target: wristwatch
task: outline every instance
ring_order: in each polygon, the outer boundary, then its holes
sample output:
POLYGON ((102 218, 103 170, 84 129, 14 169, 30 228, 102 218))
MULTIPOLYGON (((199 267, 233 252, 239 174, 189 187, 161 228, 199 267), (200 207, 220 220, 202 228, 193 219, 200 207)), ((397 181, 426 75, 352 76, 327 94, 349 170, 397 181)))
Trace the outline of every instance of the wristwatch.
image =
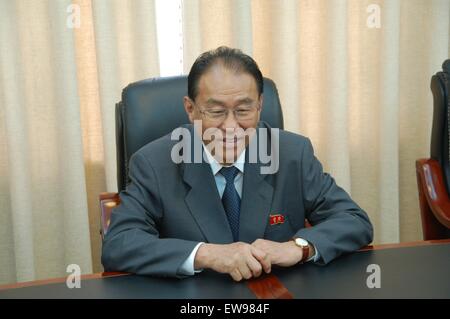
POLYGON ((292 239, 297 246, 301 248, 302 248, 302 257, 300 261, 300 263, 301 263, 307 260, 309 255, 309 243, 305 239, 297 237, 292 239))

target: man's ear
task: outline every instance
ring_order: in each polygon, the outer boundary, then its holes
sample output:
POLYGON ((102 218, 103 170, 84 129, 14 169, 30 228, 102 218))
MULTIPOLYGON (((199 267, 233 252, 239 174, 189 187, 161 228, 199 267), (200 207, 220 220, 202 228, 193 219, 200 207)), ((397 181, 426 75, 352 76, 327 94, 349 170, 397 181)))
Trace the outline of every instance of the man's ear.
POLYGON ((259 105, 260 113, 262 111, 263 103, 263 94, 261 94, 259 100, 259 105))
POLYGON ((258 100, 259 111, 258 112, 258 123, 260 120, 260 118, 263 106, 263 94, 261 94, 258 100))
POLYGON ((195 118, 195 116, 194 111, 195 113, 194 105, 192 101, 188 96, 184 96, 183 99, 184 108, 188 116, 191 123, 193 123, 195 118))

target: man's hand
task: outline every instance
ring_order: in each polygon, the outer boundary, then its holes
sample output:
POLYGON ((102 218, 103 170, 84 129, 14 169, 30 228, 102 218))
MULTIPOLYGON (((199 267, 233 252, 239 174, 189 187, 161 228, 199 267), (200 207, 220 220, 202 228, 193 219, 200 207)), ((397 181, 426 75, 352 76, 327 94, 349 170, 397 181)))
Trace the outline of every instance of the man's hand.
MULTIPOLYGON (((290 241, 281 243, 263 239, 258 239, 252 243, 252 247, 253 246, 260 249, 268 254, 272 264, 284 267, 288 267, 297 264, 302 258, 303 250, 296 246, 294 242, 290 241)), ((311 251, 310 256, 314 253, 311 248, 310 251, 311 251)))
POLYGON ((243 279, 248 279, 260 276, 262 272, 270 273, 271 269, 271 262, 269 254, 259 248, 243 242, 237 242, 235 243, 222 245, 205 243, 200 246, 195 256, 194 265, 195 269, 208 268, 221 273, 228 273, 235 281, 239 281, 243 279))

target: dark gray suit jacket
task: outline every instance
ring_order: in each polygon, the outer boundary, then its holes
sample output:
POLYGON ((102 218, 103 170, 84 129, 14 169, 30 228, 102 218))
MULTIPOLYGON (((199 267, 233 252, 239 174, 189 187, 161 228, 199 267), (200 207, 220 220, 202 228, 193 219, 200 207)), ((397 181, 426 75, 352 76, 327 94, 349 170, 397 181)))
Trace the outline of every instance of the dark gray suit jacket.
MULTIPOLYGON (((179 269, 199 242, 225 244, 233 242, 232 234, 215 182, 209 163, 185 163, 175 164, 171 159, 171 149, 179 141, 174 141, 167 135, 146 145, 131 157, 129 173, 131 182, 120 195, 121 203, 112 213, 110 226, 103 243, 102 262, 106 271, 124 271, 147 275, 170 276, 180 276, 179 269)), ((259 238, 282 242, 287 241, 294 236, 302 237, 312 243, 320 253, 320 264, 325 264, 342 254, 356 250, 372 241, 373 229, 367 215, 332 178, 329 174, 323 172, 322 166, 315 156, 309 139, 280 129, 279 138, 279 169, 276 174, 266 175, 260 174, 261 163, 245 163, 241 207, 239 237, 240 241, 250 243, 259 238), (272 214, 283 214, 286 222, 271 225, 268 217, 272 214), (305 217, 313 227, 305 228, 305 217)), ((259 127, 269 127, 266 123, 260 122, 259 127)), ((186 125, 188 129, 193 132, 192 125, 186 125)))

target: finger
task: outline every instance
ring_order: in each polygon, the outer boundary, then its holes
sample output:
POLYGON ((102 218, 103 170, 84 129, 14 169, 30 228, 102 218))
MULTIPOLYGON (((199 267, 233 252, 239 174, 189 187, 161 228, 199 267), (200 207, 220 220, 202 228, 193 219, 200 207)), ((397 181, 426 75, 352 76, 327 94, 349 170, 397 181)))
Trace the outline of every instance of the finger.
POLYGON ((243 278, 248 279, 250 279, 252 276, 252 272, 248 266, 247 263, 242 263, 239 267, 238 269, 243 278))
POLYGON ((253 256, 260 262, 263 267, 264 271, 267 273, 269 273, 271 269, 271 262, 270 255, 264 251, 260 249, 254 248, 252 251, 253 256))
POLYGON ((252 251, 252 255, 257 259, 262 266, 264 270, 266 273, 270 273, 271 269, 271 262, 269 254, 268 254, 261 250, 254 247, 253 247, 252 251))
POLYGON ((239 266, 239 271, 241 274, 243 278, 248 279, 252 278, 252 272, 249 267, 248 269, 248 267, 247 264, 244 265, 240 267, 239 266))
POLYGON ((271 257, 269 254, 266 254, 264 258, 266 267, 264 268, 266 272, 266 273, 270 273, 271 271, 272 262, 271 257))
POLYGON ((252 256, 251 255, 247 261, 247 265, 251 271, 253 276, 254 277, 258 277, 261 275, 263 268, 261 264, 255 257, 252 256))
POLYGON ((234 280, 238 282, 242 280, 242 276, 240 272, 236 269, 234 270, 230 273, 230 275, 233 279, 234 280))

